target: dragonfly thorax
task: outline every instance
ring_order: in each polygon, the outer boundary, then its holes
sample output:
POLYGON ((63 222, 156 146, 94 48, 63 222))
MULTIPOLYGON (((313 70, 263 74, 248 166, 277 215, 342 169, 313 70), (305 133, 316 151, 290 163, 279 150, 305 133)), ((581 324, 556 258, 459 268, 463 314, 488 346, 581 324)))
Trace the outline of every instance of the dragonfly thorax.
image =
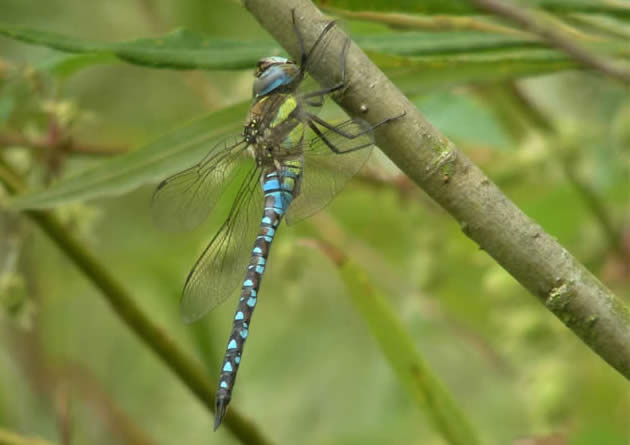
POLYGON ((250 109, 244 128, 243 137, 250 147, 258 165, 269 165, 277 161, 294 157, 302 153, 300 149, 304 134, 304 126, 300 118, 301 110, 297 98, 291 94, 276 93, 261 98, 254 103, 250 109))

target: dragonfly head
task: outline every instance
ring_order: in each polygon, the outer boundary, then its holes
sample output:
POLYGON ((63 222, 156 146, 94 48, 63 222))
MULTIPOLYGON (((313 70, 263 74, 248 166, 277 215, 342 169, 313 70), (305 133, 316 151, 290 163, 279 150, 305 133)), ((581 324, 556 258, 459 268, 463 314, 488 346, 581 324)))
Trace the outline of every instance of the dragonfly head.
POLYGON ((255 78, 253 86, 253 97, 256 100, 271 93, 284 92, 290 92, 294 90, 301 80, 301 73, 297 64, 285 58, 273 56, 261 59, 257 64, 255 74, 255 78))

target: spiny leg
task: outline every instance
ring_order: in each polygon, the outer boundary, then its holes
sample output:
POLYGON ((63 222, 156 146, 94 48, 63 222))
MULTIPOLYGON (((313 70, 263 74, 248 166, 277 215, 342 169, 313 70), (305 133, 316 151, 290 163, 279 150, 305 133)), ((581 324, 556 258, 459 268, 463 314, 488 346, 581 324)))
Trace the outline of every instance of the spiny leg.
POLYGON ((305 51, 304 44, 304 40, 302 35, 297 26, 295 18, 295 9, 292 9, 292 26, 296 35, 298 39, 298 43, 300 47, 301 54, 300 69, 301 74, 304 74, 308 60, 311 56, 317 47, 321 42, 323 38, 332 28, 335 25, 336 21, 332 21, 327 24, 311 47, 310 51, 307 54, 305 51))
POLYGON ((315 134, 320 137, 325 144, 336 154, 342 154, 351 152, 365 148, 373 144, 372 142, 364 144, 344 150, 340 150, 333 144, 332 144, 315 124, 316 123, 333 132, 347 139, 351 140, 371 132, 375 129, 394 120, 401 118, 406 115, 406 111, 403 111, 400 115, 393 117, 387 118, 373 125, 372 125, 357 133, 349 133, 342 130, 337 126, 336 127, 315 115, 311 113, 307 113, 308 120, 308 124, 315 134))
POLYGON ((343 154, 359 150, 370 146, 373 144, 372 141, 369 142, 356 147, 351 148, 346 150, 340 150, 331 142, 329 140, 321 131, 312 121, 308 121, 308 125, 312 130, 330 149, 332 151, 336 154, 343 154))
MULTIPOLYGON (((333 20, 327 24, 313 44, 309 52, 305 51, 304 39, 297 25, 295 14, 295 9, 292 9, 292 26, 297 38, 300 51, 300 73, 304 74, 308 61, 325 36, 333 27, 337 22, 333 20)), ((345 76, 346 56, 350 41, 347 37, 342 52, 340 55, 341 63, 342 78, 340 82, 330 87, 309 93, 303 97, 309 105, 318 107, 323 105, 325 95, 343 88, 345 84, 345 76), (317 101, 307 101, 313 97, 318 97, 317 101)))
POLYGON ((350 43, 350 39, 346 38, 342 51, 340 55, 341 61, 341 80, 336 84, 332 86, 305 94, 302 98, 308 105, 318 107, 322 106, 326 95, 341 89, 345 87, 346 83, 346 58, 350 43), (315 100, 311 100, 312 98, 316 98, 315 100))

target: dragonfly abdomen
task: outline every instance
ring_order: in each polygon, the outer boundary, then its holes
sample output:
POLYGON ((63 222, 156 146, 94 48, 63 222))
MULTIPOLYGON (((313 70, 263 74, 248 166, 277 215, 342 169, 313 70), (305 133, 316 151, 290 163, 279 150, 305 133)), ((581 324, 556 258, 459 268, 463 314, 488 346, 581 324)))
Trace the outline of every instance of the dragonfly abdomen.
POLYGON ((301 161, 289 161, 282 168, 265 174, 262 185, 264 193, 264 210, 259 232, 253 247, 246 275, 242 285, 241 294, 234 318, 233 324, 221 370, 216 398, 215 425, 215 431, 220 424, 230 401, 245 343, 249 333, 251 317, 258 301, 258 292, 265 269, 268 256, 277 228, 288 208, 294 198, 301 175, 301 161))

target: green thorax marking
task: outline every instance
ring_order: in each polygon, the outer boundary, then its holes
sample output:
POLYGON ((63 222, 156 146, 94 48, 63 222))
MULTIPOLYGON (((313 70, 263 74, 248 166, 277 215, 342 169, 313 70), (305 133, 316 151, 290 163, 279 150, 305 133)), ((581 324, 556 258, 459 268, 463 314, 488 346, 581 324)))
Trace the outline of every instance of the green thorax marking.
POLYGON ((283 95, 287 97, 280 105, 276 114, 269 126, 272 128, 285 121, 289 117, 290 113, 296 109, 298 105, 295 96, 291 95, 283 95))
MULTIPOLYGON (((271 122, 270 127, 273 128, 286 121, 292 112, 299 106, 296 97, 293 95, 287 95, 286 100, 281 105, 273 121, 271 122)), ((283 144, 284 148, 293 148, 303 140, 304 132, 304 125, 296 120, 296 126, 291 129, 284 139, 283 144)))
POLYGON ((248 123, 245 130, 245 136, 255 145, 260 158, 279 157, 290 155, 294 148, 303 140, 304 132, 304 126, 295 115, 290 118, 291 114, 300 106, 297 99, 293 94, 282 94, 278 93, 260 98, 251 108, 248 123))

